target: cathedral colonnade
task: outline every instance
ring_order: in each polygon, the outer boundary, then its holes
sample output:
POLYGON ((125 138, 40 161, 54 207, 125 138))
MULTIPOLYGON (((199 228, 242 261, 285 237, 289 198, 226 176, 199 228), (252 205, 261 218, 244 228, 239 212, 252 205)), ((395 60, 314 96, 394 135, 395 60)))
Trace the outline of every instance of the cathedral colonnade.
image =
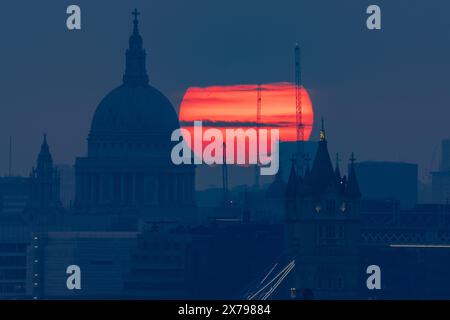
POLYGON ((127 171, 99 172, 79 171, 76 176, 77 197, 76 201, 76 205, 80 207, 85 207, 107 205, 122 205, 126 206, 135 205, 139 206, 171 204, 188 205, 194 203, 194 192, 195 188, 191 173, 187 172, 174 173, 173 169, 169 172, 160 171, 146 172, 133 172, 127 171))

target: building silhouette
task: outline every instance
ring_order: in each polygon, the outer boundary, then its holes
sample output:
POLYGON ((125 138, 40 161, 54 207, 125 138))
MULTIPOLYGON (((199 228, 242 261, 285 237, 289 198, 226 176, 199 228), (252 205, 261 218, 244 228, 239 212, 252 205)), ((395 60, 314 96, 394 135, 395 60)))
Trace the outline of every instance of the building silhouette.
POLYGON ((285 233, 286 245, 285 249, 288 256, 296 260, 296 266, 291 281, 291 287, 305 297, 313 297, 319 299, 328 299, 355 298, 359 295, 358 278, 360 266, 359 261, 359 207, 361 195, 354 167, 354 157, 352 156, 348 179, 341 176, 339 166, 333 169, 328 150, 325 132, 323 123, 317 150, 311 169, 307 166, 304 175, 298 174, 293 160, 286 191, 286 218, 285 233))
POLYGON ((363 197, 366 200, 398 200, 402 208, 407 209, 412 209, 417 205, 418 199, 418 166, 415 164, 400 162, 374 161, 355 162, 355 168, 363 197))
POLYGON ((126 68, 121 85, 106 95, 98 106, 93 117, 89 135, 87 156, 77 158, 75 166, 76 174, 76 187, 75 206, 79 211, 115 214, 130 214, 147 217, 151 219, 189 219, 192 212, 186 211, 188 207, 194 207, 195 173, 195 166, 185 165, 176 166, 172 163, 170 157, 172 145, 171 134, 179 125, 177 114, 168 99, 150 84, 146 69, 146 54, 138 27, 137 10, 133 23, 133 32, 129 39, 129 46, 126 52, 126 68))
POLYGON ((53 163, 53 159, 49 147, 46 134, 43 135, 43 140, 37 161, 36 167, 32 169, 29 179, 30 185, 30 197, 27 209, 41 212, 41 213, 60 209, 62 205, 60 199, 60 178, 59 173, 53 163))
POLYGON ((450 140, 447 139, 442 141, 441 146, 441 157, 440 166, 438 171, 431 172, 432 180, 432 199, 433 203, 437 203, 446 204, 450 203, 450 140))
POLYGON ((6 176, 0 178, 0 214, 19 214, 23 212, 27 205, 29 201, 30 196, 30 192, 29 179, 25 177, 15 176, 6 176))
MULTIPOLYGON (((231 190, 227 204, 222 203, 222 190, 207 189, 203 194, 203 206, 198 209, 194 200, 195 166, 173 166, 170 157, 172 131, 179 127, 176 113, 167 98, 149 83, 145 56, 136 11, 126 56, 126 66, 121 85, 107 94, 97 107, 89 132, 87 154, 75 160, 75 204, 63 210, 60 199, 60 175, 54 164, 46 136, 43 140, 36 164, 29 177, 5 177, 0 179, 0 193, 2 209, 0 216, 0 299, 118 299, 181 299, 242 299, 253 293, 269 270, 279 270, 288 261, 295 260, 295 267, 279 288, 271 294, 270 298, 323 299, 356 299, 449 298, 450 265, 450 206, 445 204, 418 205, 407 210, 401 207, 398 200, 381 199, 364 200, 362 192, 364 185, 359 176, 354 156, 350 160, 347 176, 343 176, 337 160, 334 168, 328 150, 328 143, 323 124, 318 141, 305 144, 310 154, 316 153, 311 167, 307 158, 304 172, 298 171, 293 160, 289 169, 289 158, 296 145, 288 143, 282 151, 280 171, 273 180, 258 187, 239 186, 231 190), (376 264, 382 269, 382 290, 371 291, 365 286, 367 266, 376 264), (82 271, 82 291, 68 290, 66 268, 70 265, 78 265, 82 271)), ((442 172, 450 170, 449 150, 444 145, 442 172)))

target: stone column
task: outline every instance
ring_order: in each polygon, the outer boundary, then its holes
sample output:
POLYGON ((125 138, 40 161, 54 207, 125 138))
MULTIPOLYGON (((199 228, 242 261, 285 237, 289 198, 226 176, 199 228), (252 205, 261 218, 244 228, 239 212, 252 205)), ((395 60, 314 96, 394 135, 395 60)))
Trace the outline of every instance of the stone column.
POLYGON ((137 189, 136 185, 137 181, 136 177, 136 173, 131 173, 131 183, 130 181, 131 187, 131 203, 134 204, 136 203, 136 195, 137 189))
POLYGON ((83 182, 83 174, 81 173, 79 173, 77 177, 78 178, 77 183, 77 190, 76 197, 79 205, 83 203, 83 191, 84 187, 83 182))
POLYGON ((108 193, 108 187, 107 182, 108 184, 108 178, 107 174, 103 173, 102 173, 99 178, 99 202, 102 204, 106 203, 108 196, 107 191, 108 193))
POLYGON ((88 195, 89 189, 89 179, 88 181, 89 175, 86 173, 85 173, 83 178, 84 182, 84 203, 87 204, 89 203, 89 193, 88 195))
POLYGON ((114 203, 114 173, 110 173, 108 174, 109 178, 109 184, 108 182, 109 190, 109 199, 108 203, 114 203))
POLYGON ((158 187, 159 189, 158 179, 157 175, 153 174, 148 177, 149 181, 148 187, 150 188, 149 193, 149 202, 152 204, 154 204, 158 202, 158 187))
POLYGON ((93 204, 95 204, 96 200, 96 191, 97 187, 96 182, 96 176, 95 174, 91 174, 90 177, 91 191, 90 189, 91 194, 91 198, 90 196, 91 202, 93 204))
POLYGON ((148 180, 148 174, 144 174, 143 177, 143 183, 142 198, 143 196, 142 201, 144 205, 148 203, 149 202, 147 198, 148 196, 148 190, 149 192, 148 185, 149 181, 148 180))
POLYGON ((123 204, 124 204, 126 199, 125 184, 125 175, 126 174, 122 173, 120 175, 120 191, 121 189, 120 196, 121 194, 120 203, 123 204))

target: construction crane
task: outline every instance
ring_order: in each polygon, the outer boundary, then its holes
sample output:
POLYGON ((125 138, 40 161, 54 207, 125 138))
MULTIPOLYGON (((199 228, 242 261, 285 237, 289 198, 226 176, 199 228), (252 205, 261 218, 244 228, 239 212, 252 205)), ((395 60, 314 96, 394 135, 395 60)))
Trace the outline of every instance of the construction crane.
POLYGON ((229 199, 228 198, 228 175, 226 159, 226 145, 227 144, 223 143, 223 157, 222 172, 223 192, 223 196, 224 204, 228 204, 229 199))
POLYGON ((257 84, 257 105, 256 122, 257 140, 256 153, 257 161, 255 165, 255 188, 259 190, 260 184, 259 159, 258 160, 259 153, 259 132, 261 124, 261 84, 257 84))
POLYGON ((302 109, 302 89, 301 66, 301 61, 300 48, 297 42, 294 49, 295 61, 295 92, 296 114, 296 128, 297 150, 297 160, 298 172, 303 173, 304 143, 304 131, 302 109))
POLYGON ((259 129, 261 122, 261 94, 262 88, 261 84, 258 84, 257 87, 257 118, 256 120, 258 129, 259 129))

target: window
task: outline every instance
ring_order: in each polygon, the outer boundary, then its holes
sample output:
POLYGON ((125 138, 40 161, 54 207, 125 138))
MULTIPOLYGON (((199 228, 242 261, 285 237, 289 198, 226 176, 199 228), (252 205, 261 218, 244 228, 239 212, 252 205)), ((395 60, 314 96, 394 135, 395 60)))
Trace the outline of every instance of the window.
POLYGON ((18 253, 25 252, 27 247, 27 245, 26 244, 16 243, 1 243, 0 246, 0 252, 5 253, 18 253))
POLYGON ((26 257, 24 256, 0 256, 0 267, 21 267, 26 266, 26 257))
POLYGON ((345 237, 345 229, 343 225, 331 224, 325 224, 318 227, 318 243, 323 245, 342 244, 345 237))

